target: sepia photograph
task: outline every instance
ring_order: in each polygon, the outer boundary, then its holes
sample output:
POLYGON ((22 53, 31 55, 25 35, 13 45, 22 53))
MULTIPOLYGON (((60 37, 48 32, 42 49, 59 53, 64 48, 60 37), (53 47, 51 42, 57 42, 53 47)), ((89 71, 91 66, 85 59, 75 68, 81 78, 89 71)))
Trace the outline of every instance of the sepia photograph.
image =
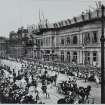
POLYGON ((105 50, 105 0, 0 0, 0 104, 105 104, 105 50))

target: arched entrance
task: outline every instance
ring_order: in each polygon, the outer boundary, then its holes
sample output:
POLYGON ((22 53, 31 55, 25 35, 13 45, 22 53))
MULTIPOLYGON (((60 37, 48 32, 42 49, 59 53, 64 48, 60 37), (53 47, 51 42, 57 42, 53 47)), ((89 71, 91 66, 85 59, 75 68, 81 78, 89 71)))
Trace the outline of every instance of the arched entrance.
POLYGON ((73 52, 73 57, 72 62, 78 63, 77 62, 77 52, 75 52, 77 51, 73 52))
POLYGON ((67 63, 70 63, 70 52, 68 50, 67 55, 67 63))
POLYGON ((64 62, 64 51, 61 51, 61 62, 64 62))

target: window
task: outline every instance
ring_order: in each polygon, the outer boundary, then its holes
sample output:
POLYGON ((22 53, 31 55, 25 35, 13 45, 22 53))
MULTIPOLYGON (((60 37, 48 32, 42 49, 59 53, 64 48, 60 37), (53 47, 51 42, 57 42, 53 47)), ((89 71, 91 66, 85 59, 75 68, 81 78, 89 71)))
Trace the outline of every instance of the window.
POLYGON ((92 41, 93 43, 97 43, 98 41, 97 35, 97 31, 94 31, 93 33, 93 37, 92 41))
POLYGON ((73 60, 72 61, 76 63, 77 63, 77 52, 73 52, 73 60))
POLYGON ((97 52, 95 50, 93 53, 93 66, 96 66, 97 64, 97 52))
POLYGON ((49 56, 50 58, 49 54, 50 56, 50 50, 45 50, 45 56, 44 57, 46 61, 49 61, 49 56))
POLYGON ((84 44, 86 45, 90 43, 90 34, 87 32, 86 31, 84 38, 84 44))
POLYGON ((70 19, 66 20, 70 23, 68 24, 71 24, 71 20, 70 19))
POLYGON ((58 26, 55 22, 54 24, 54 28, 57 28, 58 26))
POLYGON ((73 39, 73 44, 77 44, 77 36, 74 36, 73 39))
POLYGON ((95 50, 93 53, 93 61, 97 61, 97 52, 95 50))
POLYGON ((65 21, 65 25, 68 25, 68 23, 69 22, 65 21))
POLYGON ((63 26, 63 21, 61 21, 61 26, 63 26))
POLYGON ((46 38, 46 45, 48 45, 48 38, 46 38))
POLYGON ((61 62, 64 62, 64 51, 61 51, 61 62))
POLYGON ((90 64, 90 53, 89 52, 85 52, 85 64, 90 64))
POLYGON ((70 52, 67 52, 67 62, 70 62, 70 52))
POLYGON ((40 40, 38 38, 37 43, 37 45, 40 46, 40 40))
POLYGON ((64 45, 64 39, 61 39, 61 44, 64 45))
POLYGON ((41 40, 41 46, 43 46, 43 40, 41 40))
POLYGON ((56 45, 55 44, 55 38, 56 37, 52 36, 52 46, 56 45))
POLYGON ((62 23, 61 22, 58 23, 60 28, 61 26, 62 28, 62 23))
POLYGON ((71 44, 70 43, 70 37, 67 37, 67 45, 71 44))

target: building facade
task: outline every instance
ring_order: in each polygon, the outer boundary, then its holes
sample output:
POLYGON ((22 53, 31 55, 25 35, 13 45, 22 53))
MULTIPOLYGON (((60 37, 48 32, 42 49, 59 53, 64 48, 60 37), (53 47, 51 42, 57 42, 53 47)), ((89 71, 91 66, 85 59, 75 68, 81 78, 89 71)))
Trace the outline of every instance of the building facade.
POLYGON ((101 12, 101 8, 99 8, 94 11, 91 12, 91 11, 88 12, 83 14, 83 13, 79 16, 78 17, 74 17, 71 19, 64 20, 56 23, 48 24, 46 23, 42 25, 41 24, 36 27, 35 25, 29 26, 28 25, 27 29, 21 28, 15 33, 15 32, 10 33, 10 37, 9 42, 10 42, 9 47, 9 54, 13 57, 22 58, 22 57, 26 58, 30 58, 34 60, 36 60, 36 59, 41 61, 52 62, 68 63, 69 64, 73 63, 87 65, 87 64, 100 67, 101 63, 101 44, 100 40, 101 36, 101 17, 102 13, 101 12))
POLYGON ((42 41, 40 45, 40 53, 43 61, 56 61, 64 63, 70 63, 74 62, 77 64, 89 64, 91 65, 100 67, 101 63, 101 45, 100 41, 101 35, 101 10, 100 8, 92 12, 89 11, 88 13, 80 15, 80 16, 72 18, 71 20, 69 19, 68 19, 65 21, 63 21, 56 23, 53 24, 48 27, 49 26, 40 29, 39 31, 32 35, 36 36, 39 41, 42 41))
POLYGON ((28 30, 23 28, 22 26, 21 28, 19 28, 17 32, 12 31, 11 33, 10 31, 9 38, 8 47, 9 45, 8 50, 8 56, 14 58, 31 58, 32 57, 32 53, 31 53, 33 49, 32 40, 33 39, 29 36, 31 36, 28 32, 28 30))

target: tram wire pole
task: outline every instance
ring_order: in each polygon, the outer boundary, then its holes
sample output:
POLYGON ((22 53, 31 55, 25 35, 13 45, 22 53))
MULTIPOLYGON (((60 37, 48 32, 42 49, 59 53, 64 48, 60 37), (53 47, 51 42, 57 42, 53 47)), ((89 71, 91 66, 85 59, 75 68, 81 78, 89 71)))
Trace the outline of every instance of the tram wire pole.
POLYGON ((101 17, 101 23, 102 27, 100 28, 102 28, 101 33, 102 31, 101 35, 102 33, 101 38, 101 40, 100 38, 101 42, 101 104, 105 104, 105 76, 104 63, 104 40, 105 42, 104 33, 104 10, 105 8, 103 4, 101 7, 102 16, 101 17))

